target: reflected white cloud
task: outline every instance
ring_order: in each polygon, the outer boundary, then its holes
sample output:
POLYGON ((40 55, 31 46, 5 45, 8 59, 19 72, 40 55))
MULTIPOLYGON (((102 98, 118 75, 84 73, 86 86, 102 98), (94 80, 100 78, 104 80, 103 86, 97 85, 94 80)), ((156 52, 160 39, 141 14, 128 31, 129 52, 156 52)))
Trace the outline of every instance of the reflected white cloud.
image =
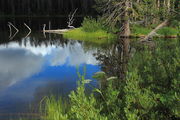
POLYGON ((81 64, 86 64, 97 65, 98 63, 98 62, 94 56, 93 55, 96 51, 97 50, 93 50, 85 52, 83 48, 82 44, 81 44, 77 42, 72 45, 73 44, 68 44, 63 48, 58 48, 55 53, 54 56, 51 61, 51 65, 53 66, 57 66, 65 64, 67 62, 68 65, 73 66, 77 66, 81 64))
MULTIPOLYGON (((62 46, 48 45, 50 46, 43 45, 36 47, 31 45, 29 41, 27 40, 25 46, 23 42, 21 46, 16 42, 11 42, 7 45, 0 45, 0 90, 7 87, 12 85, 21 80, 26 79, 37 73, 41 71, 42 67, 45 62, 45 59, 49 61, 45 63, 50 63, 50 66, 60 66, 62 65, 75 66, 75 67, 82 64, 86 64, 97 65, 98 63, 96 59, 93 55, 96 51, 97 50, 90 50, 86 52, 84 51, 83 46, 83 45, 78 42, 73 42, 73 44, 69 42, 67 45, 62 46)), ((24 42, 26 41, 21 41, 24 42)))
POLYGON ((8 48, 19 49, 23 49, 29 51, 30 51, 34 54, 36 55, 40 55, 45 56, 51 54, 52 50, 57 48, 56 47, 55 45, 47 46, 44 44, 43 44, 40 46, 36 47, 31 45, 30 40, 31 39, 25 39, 27 40, 22 40, 22 44, 21 46, 16 42, 10 42, 9 44, 5 45, 0 45, 0 50, 8 48), (24 44, 25 43, 27 44, 24 44))
POLYGON ((28 51, 21 49, 17 49, 7 48, 5 49, 0 49, 0 85, 0 90, 7 87, 12 85, 19 81, 29 77, 39 72, 41 69, 43 62, 42 56, 39 56, 35 55, 28 51))
POLYGON ((16 42, 12 42, 7 45, 0 45, 0 50, 7 49, 5 48, 19 49, 23 49, 27 51, 29 51, 35 55, 40 55, 45 57, 45 56, 49 55, 53 55, 53 56, 50 60, 51 66, 58 66, 62 65, 66 63, 71 66, 77 66, 81 64, 88 64, 97 65, 98 63, 94 56, 92 55, 97 51, 95 50, 89 50, 85 52, 83 48, 83 45, 78 42, 77 41, 73 43, 73 44, 69 42, 67 45, 61 46, 49 45, 47 46, 42 44, 41 46, 36 47, 31 45, 30 40, 26 39, 27 40, 22 40, 22 44, 21 46, 17 43, 16 42), (24 42, 26 42, 26 45, 24 45, 24 42))

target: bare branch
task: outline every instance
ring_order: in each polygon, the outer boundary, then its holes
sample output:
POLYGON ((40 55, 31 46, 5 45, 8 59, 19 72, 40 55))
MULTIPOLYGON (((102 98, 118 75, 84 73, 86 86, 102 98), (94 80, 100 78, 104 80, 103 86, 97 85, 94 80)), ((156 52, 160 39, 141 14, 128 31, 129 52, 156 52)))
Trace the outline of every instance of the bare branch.
POLYGON ((15 37, 18 32, 17 30, 14 35, 11 37, 10 36, 10 40, 11 40, 15 37))
POLYGON ((46 24, 43 24, 43 33, 45 39, 46 37, 46 24))
POLYGON ((12 40, 16 35, 19 31, 11 22, 8 22, 8 25, 10 29, 10 31, 13 31, 11 29, 11 25, 16 31, 12 37, 12 33, 11 32, 9 38, 10 37, 9 39, 12 40))
POLYGON ((10 35, 9 33, 9 38, 11 38, 12 34, 12 30, 11 25, 8 24, 10 35))
POLYGON ((43 32, 47 31, 46 30, 46 24, 43 24, 43 32))
POLYGON ((75 9, 75 10, 71 15, 71 12, 68 16, 68 20, 67 24, 68 22, 68 26, 70 29, 74 29, 76 27, 72 26, 72 25, 74 21, 74 16, 76 13, 78 9, 79 8, 75 9))
POLYGON ((29 30, 28 34, 24 37, 27 38, 31 33, 31 29, 28 25, 24 23, 24 24, 29 30))
POLYGON ((11 25, 18 33, 20 31, 10 22, 8 22, 10 26, 11 25))

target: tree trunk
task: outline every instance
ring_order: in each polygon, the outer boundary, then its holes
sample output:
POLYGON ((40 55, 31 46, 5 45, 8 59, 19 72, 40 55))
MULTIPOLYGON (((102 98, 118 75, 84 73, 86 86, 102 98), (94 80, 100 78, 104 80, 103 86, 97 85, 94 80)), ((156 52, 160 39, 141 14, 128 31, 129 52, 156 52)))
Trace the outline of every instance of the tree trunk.
POLYGON ((129 37, 130 35, 130 29, 129 16, 129 10, 128 12, 130 4, 129 0, 126 0, 125 3, 125 8, 124 13, 122 17, 123 17, 122 24, 123 28, 122 26, 122 32, 120 34, 121 37, 129 37))

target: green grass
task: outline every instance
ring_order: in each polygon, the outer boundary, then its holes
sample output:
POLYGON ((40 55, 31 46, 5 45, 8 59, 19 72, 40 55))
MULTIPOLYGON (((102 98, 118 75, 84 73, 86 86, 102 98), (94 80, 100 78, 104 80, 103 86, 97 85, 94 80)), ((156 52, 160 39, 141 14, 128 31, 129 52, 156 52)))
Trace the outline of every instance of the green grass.
MULTIPOLYGON (((155 25, 150 26, 152 27, 146 28, 145 27, 138 25, 133 25, 131 28, 132 35, 131 33, 132 36, 146 35, 152 31, 155 27, 155 25)), ((157 31, 158 34, 162 36, 175 36, 179 34, 179 32, 177 28, 169 27, 163 27, 165 28, 161 28, 161 29, 157 31)))
POLYGON ((133 25, 131 28, 132 35, 146 35, 152 31, 152 29, 143 27, 144 26, 137 25, 133 25))
POLYGON ((44 111, 44 110, 41 110, 42 112, 44 115, 45 116, 41 119, 48 120, 67 120, 67 115, 65 114, 66 110, 68 107, 66 105, 68 104, 64 103, 64 105, 62 99, 58 98, 60 99, 57 99, 53 96, 49 97, 48 96, 45 100, 47 101, 45 101, 45 113, 43 113, 44 111))
POLYGON ((157 32, 157 33, 164 36, 171 36, 178 35, 179 32, 178 29, 170 27, 165 27, 161 29, 157 32))
POLYGON ((80 28, 76 28, 78 29, 71 30, 65 33, 64 32, 64 37, 70 39, 79 40, 84 41, 91 42, 99 44, 103 44, 112 42, 112 38, 113 40, 116 36, 103 30, 99 30, 94 32, 85 32, 82 27, 80 28))

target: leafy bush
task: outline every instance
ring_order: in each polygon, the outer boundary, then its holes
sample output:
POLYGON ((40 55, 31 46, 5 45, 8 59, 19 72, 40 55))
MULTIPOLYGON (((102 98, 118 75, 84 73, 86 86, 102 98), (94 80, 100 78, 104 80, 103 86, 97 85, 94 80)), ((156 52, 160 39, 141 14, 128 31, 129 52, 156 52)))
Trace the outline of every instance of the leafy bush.
POLYGON ((85 93, 85 84, 87 84, 91 81, 85 79, 84 75, 79 75, 80 79, 77 90, 72 92, 69 96, 70 98, 70 102, 69 109, 65 113, 61 101, 55 101, 54 99, 46 101, 46 112, 45 117, 48 120, 113 120, 177 120, 180 116, 179 107, 179 103, 180 96, 179 92, 180 68, 180 43, 178 39, 173 40, 160 40, 157 42, 157 46, 154 50, 150 50, 146 48, 142 51, 138 51, 130 61, 128 65, 128 70, 126 76, 126 78, 121 81, 116 77, 112 77, 108 78, 108 75, 103 72, 99 72, 95 74, 94 78, 100 81, 99 82, 102 87, 93 89, 99 94, 95 96, 92 92, 88 97, 85 93))
POLYGON ((129 71, 127 77, 126 85, 125 89, 126 97, 126 105, 125 109, 127 117, 131 118, 144 119, 163 119, 167 120, 172 119, 176 119, 180 117, 179 109, 178 111, 179 90, 179 82, 180 76, 179 72, 180 64, 180 44, 178 39, 174 39, 173 41, 169 40, 170 41, 161 40, 157 42, 158 47, 153 51, 146 50, 137 52, 135 56, 131 61, 129 65, 129 71))
POLYGON ((82 30, 85 32, 91 32, 104 31, 112 33, 114 33, 118 32, 118 29, 114 27, 106 25, 105 22, 106 21, 101 18, 97 18, 97 20, 94 18, 89 17, 85 17, 82 24, 82 30))
POLYGON ((101 30, 103 30, 104 27, 103 26, 100 22, 93 18, 87 17, 85 18, 84 19, 84 20, 82 24, 82 27, 83 31, 88 32, 95 32, 101 30))

